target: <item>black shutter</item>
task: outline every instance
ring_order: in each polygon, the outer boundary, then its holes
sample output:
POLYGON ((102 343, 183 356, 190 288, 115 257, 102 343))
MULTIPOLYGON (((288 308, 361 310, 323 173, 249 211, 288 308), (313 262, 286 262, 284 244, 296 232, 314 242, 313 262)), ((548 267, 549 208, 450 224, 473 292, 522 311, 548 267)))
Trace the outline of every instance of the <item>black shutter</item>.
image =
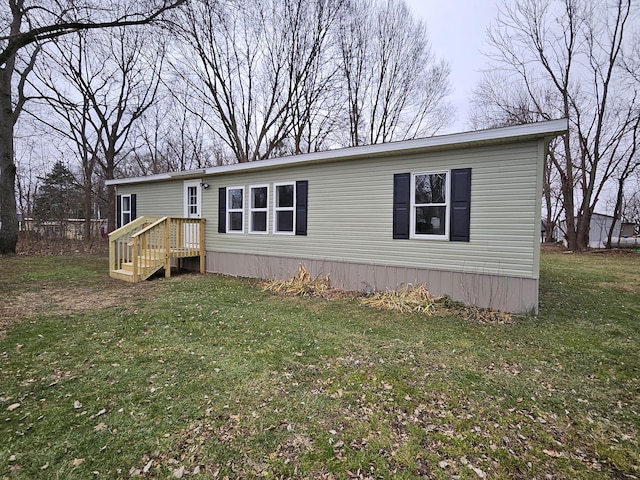
POLYGON ((137 218, 137 203, 136 194, 131 194, 130 197, 130 209, 131 213, 130 217, 130 221, 132 221, 137 218))
POLYGON ((121 195, 117 195, 116 206, 116 228, 118 228, 122 227, 122 223, 121 225, 122 219, 122 197, 121 195))
POLYGON ((219 194, 218 217, 218 233, 226 233, 226 188, 222 186, 219 190, 219 194))
POLYGON ((307 214, 308 192, 308 181, 296 181, 296 223, 295 234, 307 236, 307 214))
POLYGON ((393 205, 393 239, 409 239, 410 225, 410 207, 411 173, 394 174, 393 205))
POLYGON ((455 169, 451 171, 451 201, 450 224, 450 241, 459 241, 470 242, 470 213, 471 191, 471 167, 464 169, 455 169))

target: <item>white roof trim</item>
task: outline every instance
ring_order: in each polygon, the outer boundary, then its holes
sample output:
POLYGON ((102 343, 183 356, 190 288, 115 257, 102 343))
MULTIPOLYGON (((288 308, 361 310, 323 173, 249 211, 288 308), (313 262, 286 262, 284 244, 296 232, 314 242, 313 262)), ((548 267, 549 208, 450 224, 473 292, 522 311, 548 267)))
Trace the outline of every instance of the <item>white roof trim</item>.
POLYGON ((207 176, 226 173, 277 167, 311 162, 344 160, 362 157, 382 156, 389 154, 408 154, 440 149, 460 148, 479 143, 500 143, 537 138, 553 137, 565 133, 568 128, 568 119, 562 119, 536 123, 444 135, 418 139, 338 149, 270 159, 246 163, 239 163, 194 170, 112 180, 107 180, 105 185, 115 185, 152 182, 172 179, 177 177, 181 178, 207 176))

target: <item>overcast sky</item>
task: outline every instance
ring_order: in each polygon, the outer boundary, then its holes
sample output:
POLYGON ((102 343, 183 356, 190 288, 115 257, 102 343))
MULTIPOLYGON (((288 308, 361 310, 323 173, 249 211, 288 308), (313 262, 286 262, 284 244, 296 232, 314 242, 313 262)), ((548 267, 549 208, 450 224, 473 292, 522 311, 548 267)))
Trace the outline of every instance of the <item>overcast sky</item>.
POLYGON ((451 82, 454 89, 450 99, 457 109, 457 119, 448 132, 469 130, 467 108, 469 94, 481 76, 480 71, 486 64, 486 59, 480 51, 487 51, 486 29, 496 16, 500 0, 405 0, 416 16, 423 19, 427 25, 429 41, 436 56, 448 60, 451 66, 451 82))

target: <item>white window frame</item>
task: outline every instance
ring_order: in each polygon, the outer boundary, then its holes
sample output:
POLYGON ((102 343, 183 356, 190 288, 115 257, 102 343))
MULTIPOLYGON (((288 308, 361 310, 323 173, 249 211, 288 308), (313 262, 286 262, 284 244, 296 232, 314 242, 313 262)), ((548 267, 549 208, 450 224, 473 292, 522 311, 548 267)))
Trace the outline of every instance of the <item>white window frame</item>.
POLYGON ((248 201, 249 213, 249 233, 254 234, 269 234, 269 208, 270 204, 269 200, 270 196, 269 188, 269 184, 261 184, 259 185, 251 185, 248 187, 249 195, 248 201), (259 208, 253 207, 253 197, 252 193, 254 189, 258 189, 259 188, 266 188, 266 201, 267 203, 265 208, 259 208), (254 229, 253 220, 253 213, 257 213, 260 212, 264 212, 266 217, 265 230, 263 231, 254 229))
POLYGON ((129 194, 127 195, 121 195, 120 202, 121 200, 120 211, 120 225, 123 226, 131 222, 132 221, 131 216, 132 212, 131 205, 131 195, 129 194), (128 199, 129 206, 128 210, 124 210, 124 204, 125 198, 128 199), (125 214, 128 214, 129 218, 129 222, 125 222, 124 219, 125 214))
POLYGON ((273 184, 273 233, 280 235, 295 235, 296 229, 296 181, 290 182, 282 182, 273 184), (277 192, 279 186, 286 186, 291 184, 293 187, 293 207, 277 207, 277 192), (292 211, 293 213, 292 231, 278 231, 277 228, 278 224, 277 220, 277 216, 278 212, 282 212, 285 211, 292 211))
POLYGON ((450 190, 451 174, 450 170, 439 170, 437 171, 430 171, 413 173, 411 177, 411 204, 410 227, 410 238, 432 240, 449 240, 451 195, 450 190), (415 201, 415 193, 416 177, 423 175, 436 175, 439 174, 446 174, 445 199, 445 203, 423 203, 417 204, 415 201), (427 234, 420 234, 416 233, 416 208, 424 206, 445 206, 445 227, 443 235, 427 234))
POLYGON ((244 186, 234 186, 232 187, 227 187, 226 192, 227 197, 226 200, 226 215, 227 227, 226 229, 227 233, 236 234, 243 234, 245 221, 244 210, 246 200, 245 197, 245 190, 244 186), (231 208, 231 191, 239 189, 242 193, 242 208, 231 208), (242 217, 241 230, 231 230, 231 213, 241 213, 242 217))

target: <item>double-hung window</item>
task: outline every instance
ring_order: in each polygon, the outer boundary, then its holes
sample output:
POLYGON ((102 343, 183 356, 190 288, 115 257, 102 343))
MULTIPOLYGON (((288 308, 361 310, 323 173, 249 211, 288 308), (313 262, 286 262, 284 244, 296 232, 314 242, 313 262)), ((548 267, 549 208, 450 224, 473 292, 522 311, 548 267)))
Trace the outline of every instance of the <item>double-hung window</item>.
POLYGON ((120 225, 123 226, 131 222, 132 218, 132 214, 131 195, 121 195, 121 212, 120 225))
POLYGON ((249 204, 250 204, 249 219, 249 233, 268 233, 268 219, 269 189, 268 185, 249 186, 250 195, 249 204))
POLYGON ((296 184, 292 182, 290 183, 274 184, 274 207, 273 232, 277 234, 295 234, 295 222, 296 192, 296 184))
POLYGON ((244 187, 229 187, 227 190, 227 199, 226 203, 227 207, 227 232, 232 233, 244 233, 244 187))
POLYGON ((125 195, 117 195, 116 200, 116 227, 119 228, 136 219, 136 194, 127 194, 125 195))
POLYGON ((449 177, 448 172, 433 172, 413 174, 411 188, 411 236, 418 238, 449 239, 449 177))

